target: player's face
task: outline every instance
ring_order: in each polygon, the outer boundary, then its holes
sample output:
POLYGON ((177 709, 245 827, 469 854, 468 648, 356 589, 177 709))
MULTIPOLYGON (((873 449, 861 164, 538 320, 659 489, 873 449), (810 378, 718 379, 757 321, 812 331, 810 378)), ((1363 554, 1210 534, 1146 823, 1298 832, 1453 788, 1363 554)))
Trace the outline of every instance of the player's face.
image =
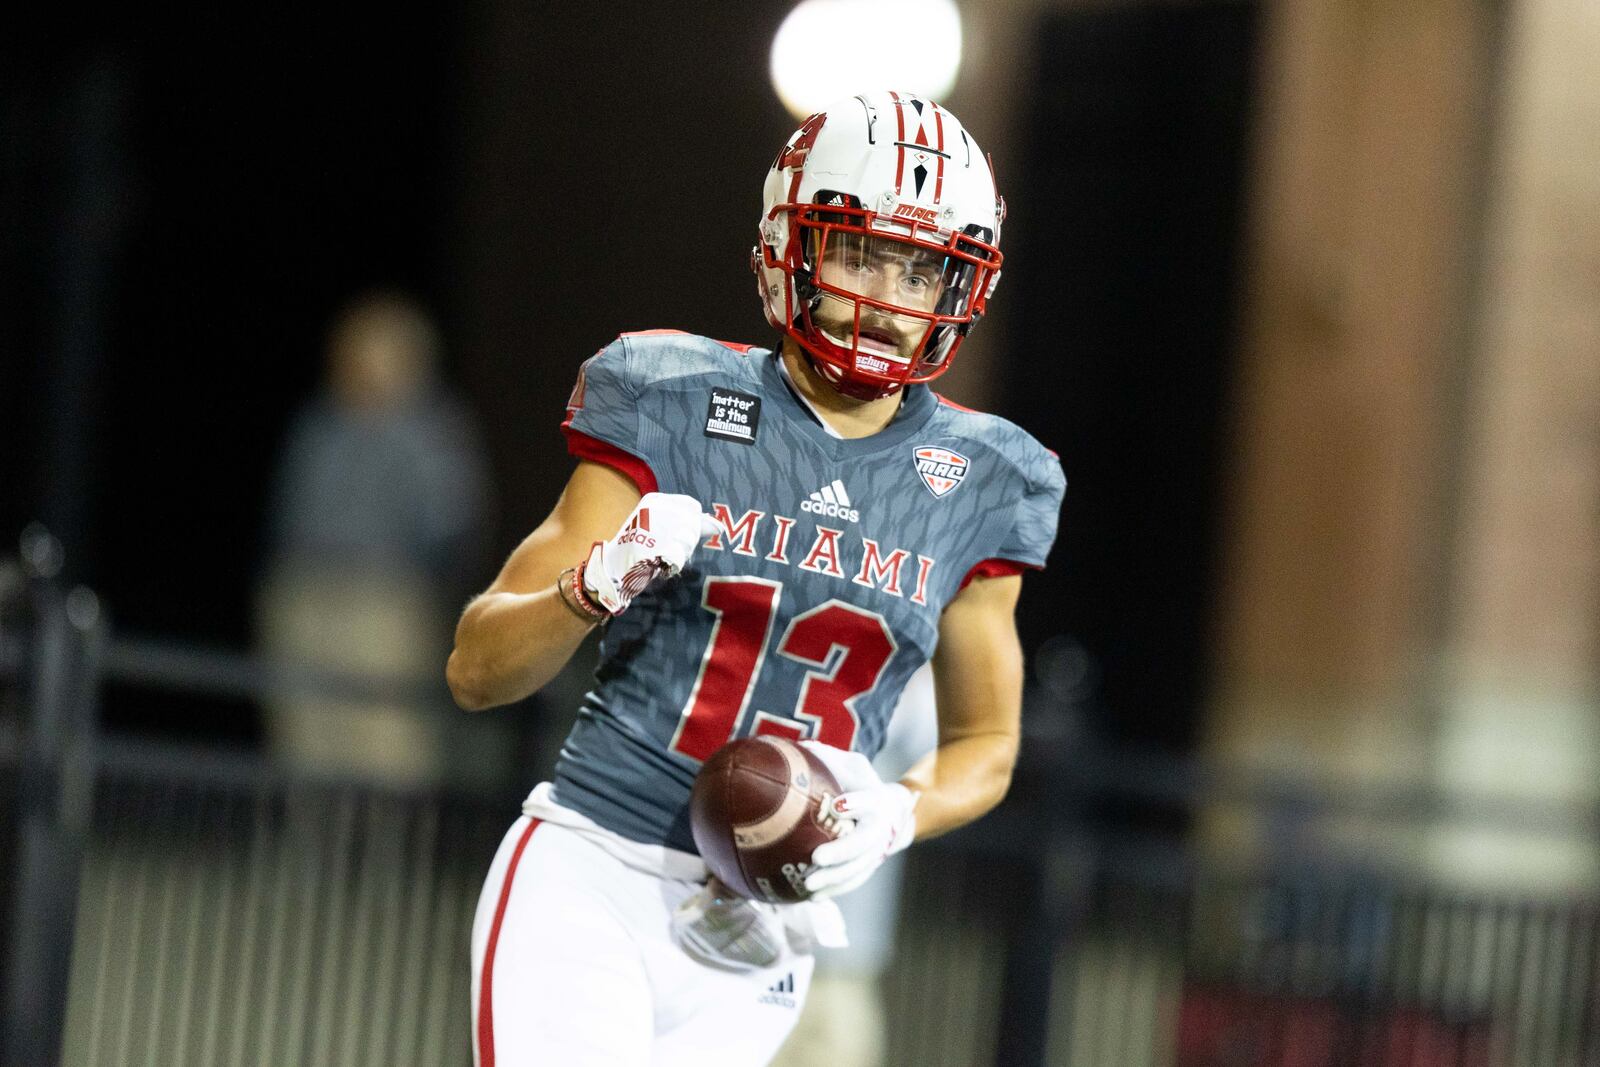
MULTIPOLYGON (((819 281, 836 289, 913 311, 934 312, 943 289, 944 256, 887 238, 835 231, 828 236, 819 267, 819 281)), ((929 320, 911 315, 901 315, 873 305, 861 305, 860 349, 907 359, 929 329, 929 320)), ((851 348, 857 303, 834 294, 825 293, 813 315, 819 326, 841 347, 851 348)))

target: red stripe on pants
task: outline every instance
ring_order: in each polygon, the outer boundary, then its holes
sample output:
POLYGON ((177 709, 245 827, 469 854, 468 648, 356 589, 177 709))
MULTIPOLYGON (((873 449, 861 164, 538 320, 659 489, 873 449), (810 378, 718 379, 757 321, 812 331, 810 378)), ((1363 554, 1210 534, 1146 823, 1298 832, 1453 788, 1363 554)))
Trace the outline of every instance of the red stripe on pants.
POLYGON ((477 1029, 479 1049, 479 1067, 494 1067, 495 1060, 494 1051, 492 1011, 492 975, 497 943, 517 866, 534 830, 540 825, 540 820, 533 819, 518 841, 510 860, 492 923, 485 952, 481 982, 477 1029))

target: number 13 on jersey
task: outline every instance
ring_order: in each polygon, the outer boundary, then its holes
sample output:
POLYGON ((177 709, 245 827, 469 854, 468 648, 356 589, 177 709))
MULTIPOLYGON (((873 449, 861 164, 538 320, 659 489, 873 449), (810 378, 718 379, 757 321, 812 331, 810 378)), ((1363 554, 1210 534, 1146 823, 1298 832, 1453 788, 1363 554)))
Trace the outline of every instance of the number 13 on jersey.
MULTIPOLYGON (((777 643, 776 653, 809 667, 789 720, 758 710, 757 733, 773 733, 799 740, 806 737, 849 750, 859 722, 853 704, 875 686, 897 646, 883 616, 833 598, 793 618, 777 643)), ((710 639, 671 744, 672 750, 703 762, 731 739, 746 714, 764 662, 783 587, 782 582, 750 577, 707 577, 703 587, 702 608, 715 616, 710 639)))

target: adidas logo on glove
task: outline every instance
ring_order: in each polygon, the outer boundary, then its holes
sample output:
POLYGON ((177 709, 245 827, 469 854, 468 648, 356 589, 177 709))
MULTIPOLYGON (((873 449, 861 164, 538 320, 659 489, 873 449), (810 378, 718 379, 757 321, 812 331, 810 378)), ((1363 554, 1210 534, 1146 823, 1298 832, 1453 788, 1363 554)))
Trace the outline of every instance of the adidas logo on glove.
POLYGON ((860 514, 858 510, 851 507, 851 502, 842 481, 835 479, 831 484, 811 493, 808 499, 802 501, 800 506, 803 511, 832 518, 839 518, 851 522, 859 522, 860 514))
POLYGON ((618 544, 636 544, 646 548, 654 547, 656 543, 655 538, 650 536, 649 509, 641 506, 615 539, 618 544))

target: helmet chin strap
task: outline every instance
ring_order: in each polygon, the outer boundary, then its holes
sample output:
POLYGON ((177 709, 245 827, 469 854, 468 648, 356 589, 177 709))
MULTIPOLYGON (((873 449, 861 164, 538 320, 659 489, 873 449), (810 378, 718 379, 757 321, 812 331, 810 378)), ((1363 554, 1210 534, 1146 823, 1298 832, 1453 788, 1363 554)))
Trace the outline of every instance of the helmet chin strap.
POLYGON ((852 380, 840 369, 818 358, 805 345, 799 345, 800 350, 812 368, 836 391, 853 399, 869 401, 898 394, 903 388, 902 384, 893 384, 885 387, 871 383, 852 380))
POLYGON ((887 388, 872 383, 852 381, 842 369, 828 363, 819 357, 797 336, 791 336, 797 349, 810 368, 833 389, 840 394, 857 400, 870 401, 900 394, 903 389, 903 383, 892 384, 887 388))
POLYGON ((854 381, 848 378, 837 368, 821 362, 807 351, 807 356, 813 367, 819 370, 834 389, 844 395, 856 399, 866 401, 879 399, 899 393, 904 387, 900 384, 892 384, 886 388, 865 382, 854 381))
POLYGON ((905 383, 893 383, 886 387, 875 383, 852 380, 844 370, 829 363, 814 354, 808 346, 798 339, 807 332, 799 323, 809 322, 818 334, 824 332, 813 317, 823 298, 823 293, 813 291, 807 298, 806 306, 797 314, 791 328, 796 334, 796 344, 810 366, 840 394, 857 400, 870 401, 901 393, 905 383))

